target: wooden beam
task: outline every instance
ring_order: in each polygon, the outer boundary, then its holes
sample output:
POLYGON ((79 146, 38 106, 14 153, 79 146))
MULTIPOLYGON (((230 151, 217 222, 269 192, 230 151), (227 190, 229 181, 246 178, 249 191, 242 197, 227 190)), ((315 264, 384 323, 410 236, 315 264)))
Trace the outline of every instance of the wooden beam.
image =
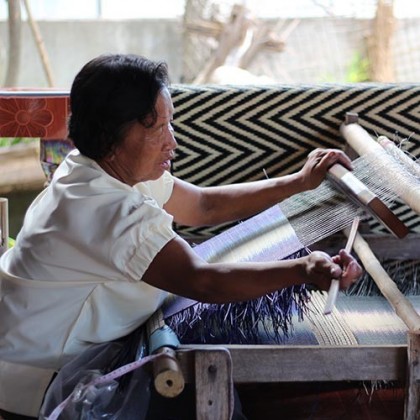
MULTIPOLYGON (((230 352, 233 366, 232 374, 234 383, 302 382, 327 381, 355 381, 370 380, 405 381, 407 362, 407 345, 365 346, 293 346, 271 345, 226 345, 226 349, 230 352)), ((186 381, 191 382, 195 380, 191 368, 191 360, 194 356, 194 352, 210 346, 200 345, 182 345, 177 352, 177 356, 186 381)))

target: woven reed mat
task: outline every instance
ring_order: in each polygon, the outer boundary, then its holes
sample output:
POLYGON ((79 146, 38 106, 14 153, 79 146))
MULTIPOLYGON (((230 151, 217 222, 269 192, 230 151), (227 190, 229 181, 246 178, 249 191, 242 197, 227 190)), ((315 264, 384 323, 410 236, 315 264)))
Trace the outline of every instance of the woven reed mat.
MULTIPOLYGON (((333 313, 325 316, 323 312, 327 295, 321 292, 313 292, 308 307, 308 311, 303 320, 298 320, 297 315, 293 319, 293 328, 288 337, 286 337, 283 344, 288 345, 319 345, 323 346, 332 345, 342 346, 367 345, 390 345, 407 344, 407 327, 395 313, 392 307, 384 297, 377 296, 369 297, 347 296, 340 292, 333 313)), ((418 312, 420 311, 420 296, 406 296, 418 312)), ((271 344, 271 340, 267 337, 266 344, 271 344)))

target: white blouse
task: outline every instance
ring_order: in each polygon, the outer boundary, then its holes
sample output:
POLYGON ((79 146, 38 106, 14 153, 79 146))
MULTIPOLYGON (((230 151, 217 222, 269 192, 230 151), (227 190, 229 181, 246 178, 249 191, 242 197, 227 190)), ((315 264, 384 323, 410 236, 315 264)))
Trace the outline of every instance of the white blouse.
POLYGON ((161 208, 172 194, 174 180, 167 171, 161 178, 131 187, 110 176, 95 162, 73 150, 58 168, 51 183, 34 201, 27 211, 22 229, 17 238, 15 246, 4 254, 0 260, 0 407, 5 410, 36 417, 45 391, 53 373, 70 359, 94 343, 106 342, 126 335, 142 324, 162 303, 168 293, 142 282, 142 277, 155 256, 176 234, 172 228, 172 217, 161 208))

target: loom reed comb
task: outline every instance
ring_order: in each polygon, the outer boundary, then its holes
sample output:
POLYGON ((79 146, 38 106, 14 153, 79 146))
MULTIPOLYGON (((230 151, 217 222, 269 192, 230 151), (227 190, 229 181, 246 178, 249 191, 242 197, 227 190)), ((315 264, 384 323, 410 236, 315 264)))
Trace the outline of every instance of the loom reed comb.
POLYGON ((384 204, 382 200, 378 197, 347 169, 343 166, 339 164, 334 164, 328 171, 327 177, 332 184, 339 190, 346 195, 346 197, 358 206, 364 209, 367 213, 371 215, 391 233, 398 238, 403 239, 409 232, 407 226, 384 204))

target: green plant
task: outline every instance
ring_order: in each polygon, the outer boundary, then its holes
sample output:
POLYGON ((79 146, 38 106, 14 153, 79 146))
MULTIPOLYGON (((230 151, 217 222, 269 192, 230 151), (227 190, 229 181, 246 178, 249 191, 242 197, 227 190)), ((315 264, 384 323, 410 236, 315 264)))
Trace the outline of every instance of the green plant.
POLYGON ((28 144, 39 140, 35 138, 19 137, 0 137, 0 147, 9 147, 18 144, 28 144))
POLYGON ((350 62, 346 75, 346 81, 352 83, 366 82, 369 81, 369 61, 365 56, 364 58, 360 52, 355 52, 350 62))

